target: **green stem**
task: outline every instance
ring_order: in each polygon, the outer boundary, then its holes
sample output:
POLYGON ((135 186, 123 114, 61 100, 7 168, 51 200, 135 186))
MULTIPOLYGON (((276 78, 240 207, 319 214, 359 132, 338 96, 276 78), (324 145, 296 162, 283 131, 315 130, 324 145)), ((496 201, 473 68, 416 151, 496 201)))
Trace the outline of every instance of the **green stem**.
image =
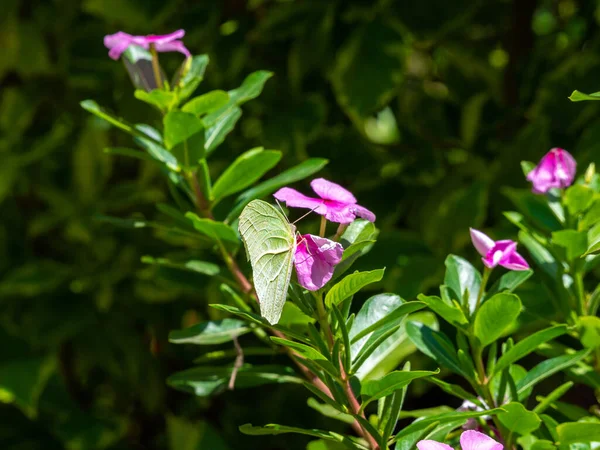
POLYGON ((576 310, 579 317, 580 316, 584 315, 587 308, 586 305, 585 292, 583 280, 583 275, 581 270, 576 269, 576 273, 574 275, 575 287, 577 295, 577 306, 576 310))
POLYGON ((486 286, 490 276, 492 269, 491 269, 486 266, 484 266, 484 270, 482 279, 476 302, 474 313, 478 310, 484 295, 486 286))
POLYGON ((323 296, 321 292, 317 291, 313 295, 316 301, 318 319, 322 332, 325 334, 330 350, 333 348, 334 341, 332 332, 327 319, 327 312, 326 312, 323 300, 323 296))
POLYGON ((161 90, 163 88, 163 84, 158 57, 155 47, 152 43, 150 46, 150 50, 152 57, 152 66, 155 79, 157 87, 161 90))
POLYGON ((320 237, 325 237, 327 220, 326 220, 325 216, 321 216, 320 228, 320 232, 319 233, 320 237))

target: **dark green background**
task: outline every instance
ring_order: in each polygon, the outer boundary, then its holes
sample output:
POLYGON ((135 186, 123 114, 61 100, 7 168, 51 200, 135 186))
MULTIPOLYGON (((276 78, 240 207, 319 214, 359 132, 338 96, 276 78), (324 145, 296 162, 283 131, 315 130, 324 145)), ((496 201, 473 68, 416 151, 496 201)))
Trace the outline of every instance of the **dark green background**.
MULTIPOLYGON (((0 447, 5 450, 56 449, 304 449, 307 441, 301 437, 254 438, 241 436, 236 427, 247 422, 341 429, 306 406, 307 393, 301 387, 275 386, 229 392, 212 399, 197 399, 166 387, 166 376, 190 366, 199 349, 169 345, 167 332, 210 316, 206 304, 219 301, 218 284, 207 279, 143 265, 139 258, 178 252, 177 243, 147 230, 123 230, 94 219, 98 214, 127 217, 139 212, 149 219, 156 215, 155 203, 171 201, 163 177, 151 164, 103 154, 104 147, 131 146, 131 139, 80 109, 79 102, 89 97, 134 122, 159 123, 161 118, 135 98, 123 65, 108 58, 102 36, 121 30, 136 34, 165 33, 184 27, 186 44, 193 54, 209 53, 211 62, 200 90, 232 89, 251 71, 265 69, 275 73, 260 97, 247 104, 237 129, 209 160, 216 176, 236 154, 258 145, 286 152, 274 173, 312 156, 331 160, 321 175, 352 189, 361 204, 376 212, 381 235, 373 251, 360 261, 360 268, 388 268, 381 288, 410 299, 440 283, 446 255, 451 252, 477 260, 469 243, 468 226, 484 228, 496 238, 516 235, 501 213, 511 207, 506 187, 527 187, 518 163, 523 159, 536 161, 554 145, 572 151, 582 168, 598 154, 600 139, 597 102, 571 104, 567 98, 574 88, 590 93, 600 88, 598 1, 543 0, 300 1, 2 0, 0 18, 0 383, 0 447)), ((415 383, 408 406, 416 408, 439 404, 440 396, 415 383)), ((166 54, 160 60, 171 73, 182 60, 179 54, 166 54)), ((309 193, 307 182, 295 187, 309 193)), ((309 219, 303 227, 317 227, 309 219)), ((455 399, 443 401, 456 408, 455 399)))

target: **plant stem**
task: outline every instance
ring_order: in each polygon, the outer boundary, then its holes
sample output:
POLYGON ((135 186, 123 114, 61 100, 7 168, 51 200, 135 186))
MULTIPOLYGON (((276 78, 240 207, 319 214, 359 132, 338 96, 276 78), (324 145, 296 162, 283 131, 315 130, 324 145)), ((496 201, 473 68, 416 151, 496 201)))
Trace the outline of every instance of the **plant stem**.
POLYGON ((318 320, 322 331, 325 335, 327 339, 329 346, 330 351, 333 347, 334 341, 332 332, 327 319, 327 315, 324 304, 323 300, 323 296, 321 292, 314 293, 314 297, 316 302, 318 316, 318 320))
POLYGON ((319 233, 320 237, 325 237, 327 220, 326 220, 325 216, 321 216, 320 229, 319 233))
POLYGON ((492 269, 491 269, 486 266, 484 266, 484 270, 482 279, 476 302, 474 313, 478 310, 484 295, 486 286, 490 276, 492 269))
POLYGON ((163 83, 161 74, 160 67, 158 60, 158 55, 156 51, 155 47, 152 43, 150 46, 150 50, 152 57, 152 66, 156 84, 158 89, 162 89, 163 87, 163 83))

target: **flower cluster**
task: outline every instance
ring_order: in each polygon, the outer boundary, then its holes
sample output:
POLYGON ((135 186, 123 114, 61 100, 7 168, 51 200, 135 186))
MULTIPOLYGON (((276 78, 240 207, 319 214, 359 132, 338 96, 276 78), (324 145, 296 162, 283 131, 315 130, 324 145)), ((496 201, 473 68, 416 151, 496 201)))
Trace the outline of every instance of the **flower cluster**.
MULTIPOLYGON (((308 197, 293 189, 286 187, 278 190, 274 195, 277 200, 284 201, 287 206, 309 209, 330 221, 342 224, 349 224, 358 217, 367 219, 371 222, 375 221, 375 214, 358 204, 353 194, 338 184, 320 178, 312 181, 311 186, 319 198, 308 197)), ((342 260, 343 247, 340 243, 321 237, 309 234, 305 234, 298 237, 294 261, 299 283, 305 288, 312 291, 320 289, 332 278, 335 266, 342 260)))

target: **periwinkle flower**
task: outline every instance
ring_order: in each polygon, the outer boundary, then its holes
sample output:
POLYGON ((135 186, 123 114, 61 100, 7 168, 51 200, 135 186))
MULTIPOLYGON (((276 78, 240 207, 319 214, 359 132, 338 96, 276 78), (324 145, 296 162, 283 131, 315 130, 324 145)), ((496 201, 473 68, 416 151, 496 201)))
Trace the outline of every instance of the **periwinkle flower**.
POLYGON ((527 175, 527 180, 533 183, 533 192, 539 194, 547 193, 551 188, 566 188, 572 184, 576 173, 576 161, 569 152, 561 148, 552 148, 541 160, 539 164, 527 175))
POLYGON ((274 195, 277 200, 285 202, 288 207, 297 207, 310 209, 323 216, 329 221, 343 224, 347 224, 353 222, 358 217, 374 222, 376 218, 372 212, 365 208, 357 204, 357 201, 353 194, 339 185, 322 178, 311 181, 311 187, 320 198, 308 197, 293 189, 285 187, 278 190, 274 195))
POLYGON ((335 266, 342 260, 343 248, 340 243, 321 237, 309 234, 297 236, 297 243, 294 261, 299 284, 308 290, 315 291, 323 287, 332 277, 335 266))
POLYGON ((482 260, 485 266, 491 269, 499 265, 511 270, 528 270, 529 266, 526 260, 516 251, 517 243, 511 240, 505 240, 495 241, 482 232, 471 228, 470 233, 473 245, 482 256, 482 260))
POLYGON ((192 56, 181 40, 185 34, 185 30, 181 29, 166 35, 134 36, 121 31, 104 37, 104 44, 109 50, 109 56, 116 61, 127 49, 131 45, 136 45, 148 50, 152 44, 157 52, 179 52, 188 57, 192 56))
MULTIPOLYGON (((480 432, 472 430, 468 430, 463 432, 460 437, 460 442, 462 450, 503 450, 503 445, 492 438, 480 432)), ((453 450, 453 448, 449 445, 432 440, 422 440, 417 443, 417 448, 420 450, 453 450)))

